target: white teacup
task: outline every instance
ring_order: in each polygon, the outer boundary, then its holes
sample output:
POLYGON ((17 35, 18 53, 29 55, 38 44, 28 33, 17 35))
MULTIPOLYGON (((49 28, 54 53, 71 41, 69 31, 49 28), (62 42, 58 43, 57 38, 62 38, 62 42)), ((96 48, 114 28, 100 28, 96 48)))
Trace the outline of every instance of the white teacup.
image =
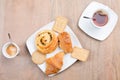
POLYGON ((109 15, 106 9, 99 9, 99 10, 97 10, 93 14, 92 16, 91 22, 93 26, 100 29, 100 28, 104 28, 108 24, 108 21, 109 21, 109 15), (102 16, 99 15, 104 15, 105 17, 104 17, 104 23, 103 24, 100 24, 100 19, 101 19, 101 21, 103 21, 102 18, 101 18, 102 16), (99 22, 96 21, 99 21, 99 22), (97 24, 97 23, 99 23, 97 24), (95 14, 96 14, 96 15, 95 14), (99 20, 98 19, 99 19, 99 20), (106 20, 105 20, 106 19, 106 20), (96 22, 96 23, 95 22, 96 22), (103 24, 104 24, 104 25, 103 24))
POLYGON ((19 54, 20 50, 20 49, 16 43, 12 42, 8 42, 4 44, 2 48, 2 52, 5 57, 8 58, 13 58, 17 56, 19 54), (9 55, 7 52, 7 50, 10 45, 14 45, 14 46, 16 49, 16 51, 14 55, 9 55))

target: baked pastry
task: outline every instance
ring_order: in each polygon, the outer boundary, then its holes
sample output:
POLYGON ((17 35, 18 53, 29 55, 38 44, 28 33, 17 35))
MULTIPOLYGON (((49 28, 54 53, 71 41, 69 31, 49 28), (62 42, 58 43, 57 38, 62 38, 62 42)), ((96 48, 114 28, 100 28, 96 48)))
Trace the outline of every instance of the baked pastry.
POLYGON ((55 21, 55 23, 52 29, 57 32, 59 33, 63 32, 68 22, 68 21, 65 17, 59 16, 58 16, 55 21))
POLYGON ((32 61, 36 64, 42 64, 46 59, 46 55, 42 54, 37 50, 33 52, 32 57, 32 61))
POLYGON ((67 32, 63 32, 61 33, 60 33, 58 37, 59 43, 60 48, 64 50, 65 53, 71 53, 73 49, 72 48, 72 44, 70 36, 67 32))
POLYGON ((45 73, 48 75, 56 73, 62 68, 63 62, 64 52, 60 52, 58 53, 54 56, 47 59, 46 62, 46 69, 45 73))
POLYGON ((45 30, 43 31, 38 33, 35 39, 35 44, 37 48, 41 53, 46 54, 47 54, 55 50, 58 44, 58 40, 56 35, 54 31, 50 30, 45 30))
POLYGON ((71 55, 72 57, 77 59, 81 61, 86 61, 88 58, 89 54, 89 50, 77 47, 75 47, 74 46, 73 51, 71 55))

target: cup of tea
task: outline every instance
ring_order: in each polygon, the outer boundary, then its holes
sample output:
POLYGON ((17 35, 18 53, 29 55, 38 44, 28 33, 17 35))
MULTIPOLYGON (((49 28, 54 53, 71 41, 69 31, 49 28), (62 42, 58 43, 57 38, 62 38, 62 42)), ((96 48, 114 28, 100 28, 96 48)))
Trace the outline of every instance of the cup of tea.
POLYGON ((91 23, 92 23, 94 27, 98 28, 102 28, 105 27, 109 20, 109 15, 107 11, 102 9, 95 11, 92 16, 91 23))
POLYGON ((12 42, 8 42, 4 44, 2 48, 2 52, 5 57, 8 58, 13 58, 17 56, 19 54, 20 50, 20 49, 16 43, 12 42))

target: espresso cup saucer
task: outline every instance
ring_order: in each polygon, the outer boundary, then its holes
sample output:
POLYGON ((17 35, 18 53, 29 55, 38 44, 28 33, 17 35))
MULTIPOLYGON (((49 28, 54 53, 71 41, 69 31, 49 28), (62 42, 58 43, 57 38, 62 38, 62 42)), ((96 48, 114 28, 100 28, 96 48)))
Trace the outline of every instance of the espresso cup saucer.
POLYGON ((79 28, 85 32, 85 33, 93 38, 101 41, 106 39, 111 33, 115 27, 116 24, 118 20, 118 16, 117 15, 113 10, 106 6, 100 3, 94 1, 92 2, 88 5, 88 6, 83 12, 79 20, 78 24, 79 28), (108 12, 108 16, 109 16, 108 22, 104 27, 100 28, 100 29, 95 27, 91 22, 91 19, 82 18, 85 16, 89 17, 93 17, 93 14, 98 10, 102 10, 102 9, 107 11, 108 12))

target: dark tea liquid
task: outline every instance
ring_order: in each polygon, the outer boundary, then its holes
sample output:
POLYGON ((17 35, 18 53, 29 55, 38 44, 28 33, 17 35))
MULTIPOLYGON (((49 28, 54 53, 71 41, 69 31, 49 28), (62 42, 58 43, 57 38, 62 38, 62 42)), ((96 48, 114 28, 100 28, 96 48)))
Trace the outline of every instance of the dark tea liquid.
POLYGON ((106 25, 108 21, 108 17, 107 14, 103 14, 103 12, 101 11, 97 11, 93 16, 93 21, 95 25, 96 23, 96 25, 101 27, 105 25, 105 23, 106 25))

